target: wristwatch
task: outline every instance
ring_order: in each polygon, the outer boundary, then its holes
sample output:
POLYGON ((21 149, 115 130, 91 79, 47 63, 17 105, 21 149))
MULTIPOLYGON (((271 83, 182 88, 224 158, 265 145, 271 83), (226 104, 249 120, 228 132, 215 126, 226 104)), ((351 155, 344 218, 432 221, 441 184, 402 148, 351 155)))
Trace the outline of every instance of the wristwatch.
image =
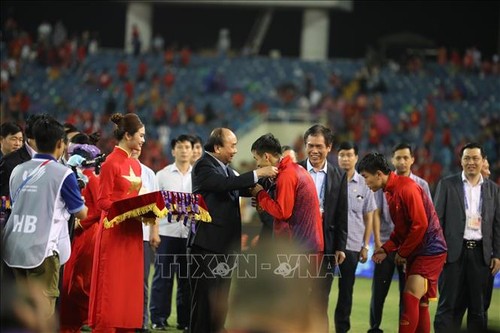
POLYGON ((368 252, 370 248, 368 244, 367 246, 364 242, 362 245, 362 249, 366 249, 368 252))

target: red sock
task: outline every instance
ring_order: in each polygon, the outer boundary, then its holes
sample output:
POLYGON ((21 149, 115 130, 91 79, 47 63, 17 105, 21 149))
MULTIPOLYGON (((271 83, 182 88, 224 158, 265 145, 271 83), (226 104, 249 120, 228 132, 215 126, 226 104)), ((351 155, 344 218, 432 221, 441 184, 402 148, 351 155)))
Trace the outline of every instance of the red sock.
POLYGON ((416 333, 430 333, 430 317, 428 303, 424 306, 423 307, 421 302, 420 304, 419 309, 419 320, 418 325, 416 331, 416 333))
POLYGON ((413 295, 407 292, 403 292, 403 313, 400 320, 399 333, 415 333, 419 319, 419 299, 413 295))

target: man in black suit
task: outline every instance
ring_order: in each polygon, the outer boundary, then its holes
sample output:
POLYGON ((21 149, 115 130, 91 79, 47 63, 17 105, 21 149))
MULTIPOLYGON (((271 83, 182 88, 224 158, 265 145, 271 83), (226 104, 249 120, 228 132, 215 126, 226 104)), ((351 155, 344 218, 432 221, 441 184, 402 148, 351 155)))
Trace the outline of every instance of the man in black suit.
POLYGON ((333 280, 333 268, 344 261, 347 238, 347 211, 348 207, 347 184, 346 173, 336 166, 327 161, 327 157, 331 150, 333 143, 333 135, 331 130, 322 125, 316 124, 307 130, 304 135, 304 141, 306 152, 308 157, 306 160, 299 162, 311 175, 315 183, 323 219, 323 227, 325 250, 325 259, 323 262, 323 274, 325 275, 320 288, 316 290, 320 316, 324 324, 324 331, 328 333, 328 304, 331 287, 333 280))
POLYGON ((11 153, 4 156, 0 159, 0 196, 9 196, 9 182, 12 171, 16 166, 26 161, 31 160, 32 156, 37 152, 36 144, 32 130, 34 123, 40 119, 46 117, 46 114, 36 114, 29 117, 27 121, 25 130, 26 142, 21 148, 11 153))
POLYGON ((500 269, 500 195, 499 188, 491 181, 482 177, 481 170, 484 163, 485 154, 482 146, 476 143, 469 143, 461 149, 461 164, 464 172, 444 178, 440 181, 437 187, 434 199, 435 207, 443 229, 448 248, 447 260, 439 280, 439 289, 440 297, 434 323, 434 328, 437 333, 458 331, 462 320, 464 306, 468 307, 467 324, 468 332, 486 332, 487 322, 484 306, 485 291, 488 283, 490 274, 495 275, 500 269))
POLYGON ((224 331, 224 324, 227 312, 228 295, 231 281, 231 272, 235 265, 234 255, 240 251, 241 245, 241 219, 239 199, 240 195, 249 195, 248 189, 256 184, 259 178, 277 176, 277 168, 271 166, 262 168, 238 175, 228 166, 237 152, 237 137, 232 131, 226 128, 217 128, 212 131, 204 147, 207 152, 194 164, 192 172, 192 185, 193 193, 197 193, 202 195, 212 218, 212 223, 198 223, 194 232, 190 237, 190 273, 192 296, 190 327, 190 333, 216 333, 224 331))

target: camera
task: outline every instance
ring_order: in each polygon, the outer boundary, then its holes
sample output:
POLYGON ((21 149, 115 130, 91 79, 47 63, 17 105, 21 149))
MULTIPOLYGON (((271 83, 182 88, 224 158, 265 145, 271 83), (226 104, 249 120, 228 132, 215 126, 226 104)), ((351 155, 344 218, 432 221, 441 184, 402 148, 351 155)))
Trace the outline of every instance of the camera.
POLYGON ((89 179, 83 174, 79 168, 85 167, 89 168, 90 167, 94 167, 94 171, 97 176, 100 172, 101 165, 105 160, 107 155, 103 154, 98 155, 93 159, 85 159, 82 155, 74 154, 68 161, 68 166, 70 166, 76 177, 80 189, 83 189, 86 185, 89 179))
POLYGON ((103 153, 98 155, 93 159, 92 160, 88 160, 86 159, 82 161, 81 166, 84 167, 94 167, 94 171, 96 175, 99 175, 100 171, 101 165, 105 160, 106 158, 106 154, 103 153))

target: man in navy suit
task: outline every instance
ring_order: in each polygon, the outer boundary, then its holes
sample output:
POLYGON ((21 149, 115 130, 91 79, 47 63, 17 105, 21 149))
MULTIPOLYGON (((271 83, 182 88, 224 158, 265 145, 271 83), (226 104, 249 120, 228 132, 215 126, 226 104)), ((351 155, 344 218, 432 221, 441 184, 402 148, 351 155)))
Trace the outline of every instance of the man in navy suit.
POLYGON ((205 154, 194 164, 192 172, 192 185, 193 193, 197 193, 202 195, 212 219, 211 223, 197 223, 196 230, 190 236, 190 263, 189 267, 190 273, 192 297, 190 325, 190 333, 217 333, 223 331, 228 305, 228 296, 231 279, 230 271, 235 267, 234 254, 239 253, 241 246, 241 220, 239 196, 250 196, 248 189, 256 184, 259 178, 277 176, 277 168, 269 166, 238 175, 228 166, 237 152, 237 137, 232 131, 226 128, 217 128, 212 131, 205 146, 205 154))

